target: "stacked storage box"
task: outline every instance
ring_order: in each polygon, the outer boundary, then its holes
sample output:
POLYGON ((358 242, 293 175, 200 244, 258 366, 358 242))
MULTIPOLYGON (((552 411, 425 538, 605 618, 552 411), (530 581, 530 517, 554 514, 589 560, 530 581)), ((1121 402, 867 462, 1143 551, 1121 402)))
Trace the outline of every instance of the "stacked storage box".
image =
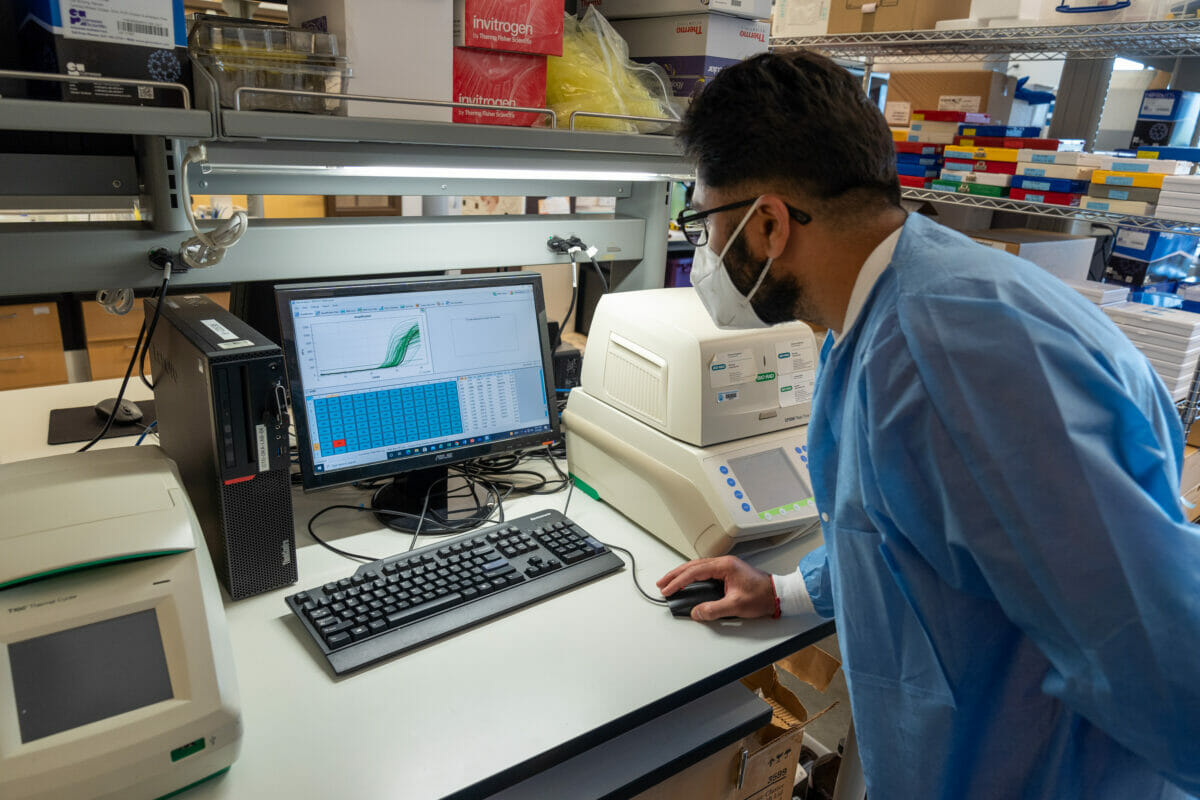
POLYGON ((1125 302, 1128 298, 1130 291, 1128 287, 1088 280, 1063 280, 1066 284, 1077 291, 1094 304, 1098 306, 1105 306, 1125 302))
POLYGON ((1170 175, 1164 178, 1158 204, 1153 215, 1160 218, 1200 223, 1200 175, 1170 175))
POLYGON ((930 181, 938 175, 942 165, 943 145, 920 142, 895 142, 898 175, 901 186, 911 188, 930 188, 930 181))
POLYGON ((1088 208, 1140 216, 1155 216, 1163 181, 1169 175, 1189 175, 1195 165, 1184 161, 1118 157, 1110 159, 1103 169, 1097 170, 1093 176, 1088 198, 1084 205, 1088 208))
POLYGON ((705 83, 726 66, 767 51, 770 32, 771 0, 592 0, 591 4, 608 20, 627 44, 630 59, 636 62, 657 64, 665 70, 669 78, 672 92, 676 97, 689 98, 705 83))
POLYGON ((1176 402, 1186 399, 1200 359, 1200 315, 1179 309, 1167 308, 1136 303, 1118 303, 1101 308, 1147 358, 1176 402))
POLYGON ((1018 161, 1013 183, 1014 189, 1010 196, 1014 199, 1068 206, 1078 206, 1088 187, 1088 183, 1094 170, 1106 163, 1101 157, 1076 151, 1054 151, 1026 148, 1018 151, 1018 161))
POLYGON ((993 197, 1007 197, 1017 168, 1018 150, 1013 148, 948 146, 944 152, 945 157, 944 166, 940 178, 934 182, 934 188, 993 197))
POLYGON ((949 145, 955 143, 955 139, 963 125, 973 126, 987 123, 990 119, 988 114, 957 111, 943 111, 931 109, 918 109, 911 112, 908 140, 934 144, 949 145))
POLYGON ((463 102, 490 108, 446 108, 407 104, 349 101, 348 115, 527 126, 546 122, 542 115, 512 111, 511 107, 545 107, 546 56, 562 54, 563 7, 552 0, 517 0, 500 4, 482 0, 411 0, 401 3, 379 3, 374 0, 291 0, 288 5, 289 21, 297 27, 335 34, 353 63, 355 93, 418 100, 463 102))

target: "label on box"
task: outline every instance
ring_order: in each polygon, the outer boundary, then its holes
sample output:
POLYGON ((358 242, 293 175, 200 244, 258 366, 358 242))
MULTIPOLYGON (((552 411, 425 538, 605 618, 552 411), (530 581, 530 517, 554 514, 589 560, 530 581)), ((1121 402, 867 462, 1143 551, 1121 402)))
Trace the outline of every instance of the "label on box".
POLYGON ((506 109, 513 107, 543 107, 545 103, 546 79, 546 58, 542 56, 455 48, 453 60, 453 99, 457 102, 497 107, 495 111, 488 109, 454 108, 452 118, 456 122, 529 126, 546 117, 530 113, 521 113, 506 109))
POLYGON ((1116 245, 1138 251, 1145 250, 1149 244, 1150 235, 1148 231, 1126 229, 1122 228, 1118 232, 1116 240, 1116 245))
POLYGON ((1174 97, 1169 97, 1145 96, 1140 109, 1139 116, 1148 116, 1169 117, 1172 113, 1175 103, 1174 97))
POLYGON ((948 95, 944 95, 938 97, 938 110, 949 111, 980 112, 981 96, 948 95))
POLYGON ((911 104, 907 101, 886 102, 884 116, 889 126, 900 126, 907 125, 911 114, 911 104))
POLYGON ((784 407, 800 404, 811 400, 815 374, 815 364, 810 355, 812 351, 803 341, 776 342, 777 364, 777 372, 779 376, 780 390, 779 403, 784 407))
POLYGON ((709 368, 710 373, 710 387, 715 388, 738 385, 753 382, 757 374, 754 368, 754 354, 743 350, 716 354, 709 368))
POLYGON ((165 4, 159 0, 58 0, 62 24, 62 35, 67 38, 144 46, 170 50, 175 46, 173 9, 171 4, 165 4))
POLYGON ((454 44, 459 46, 520 53, 562 56, 563 7, 552 0, 454 0, 454 44))

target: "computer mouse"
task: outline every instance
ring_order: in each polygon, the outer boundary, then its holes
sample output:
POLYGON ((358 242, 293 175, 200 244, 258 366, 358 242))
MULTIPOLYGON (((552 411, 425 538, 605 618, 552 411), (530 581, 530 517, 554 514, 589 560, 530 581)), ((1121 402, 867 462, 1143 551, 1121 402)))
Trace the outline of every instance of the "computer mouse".
MULTIPOLYGON (((140 421, 143 417, 142 411, 134 402, 123 398, 118 406, 113 420, 114 424, 130 424, 140 421)), ((101 419, 106 420, 112 414, 116 398, 107 398, 95 404, 94 409, 101 419)))
POLYGON ((672 615, 679 617, 689 617, 693 608, 698 604, 721 599, 724 595, 724 582, 716 579, 709 579, 691 583, 680 589, 666 599, 672 615))

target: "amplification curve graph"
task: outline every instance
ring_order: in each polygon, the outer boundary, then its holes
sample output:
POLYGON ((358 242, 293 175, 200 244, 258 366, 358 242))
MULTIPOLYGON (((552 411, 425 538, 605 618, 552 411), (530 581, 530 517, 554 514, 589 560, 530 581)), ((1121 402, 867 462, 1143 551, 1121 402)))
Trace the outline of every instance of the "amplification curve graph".
POLYGON ((401 319, 373 319, 357 320, 313 326, 312 334, 318 372, 321 377, 344 375, 355 373, 388 371, 392 374, 412 375, 430 372, 423 319, 419 317, 408 317, 401 319))

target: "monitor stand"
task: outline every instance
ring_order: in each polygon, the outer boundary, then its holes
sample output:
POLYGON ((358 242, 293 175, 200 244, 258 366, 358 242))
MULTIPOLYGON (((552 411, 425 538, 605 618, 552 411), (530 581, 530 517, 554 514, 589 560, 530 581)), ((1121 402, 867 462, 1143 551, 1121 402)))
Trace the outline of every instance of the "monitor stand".
POLYGON ((385 526, 403 532, 412 532, 424 508, 425 516, 422 533, 439 534, 443 526, 438 520, 445 520, 457 527, 466 523, 480 524, 485 520, 487 512, 478 510, 478 504, 474 495, 469 493, 464 497, 458 487, 448 498, 447 487, 462 483, 463 479, 450 476, 448 467, 431 467, 402 474, 377 489, 372 498, 372 508, 404 512, 412 516, 399 517, 389 514, 376 512, 375 516, 385 526))

